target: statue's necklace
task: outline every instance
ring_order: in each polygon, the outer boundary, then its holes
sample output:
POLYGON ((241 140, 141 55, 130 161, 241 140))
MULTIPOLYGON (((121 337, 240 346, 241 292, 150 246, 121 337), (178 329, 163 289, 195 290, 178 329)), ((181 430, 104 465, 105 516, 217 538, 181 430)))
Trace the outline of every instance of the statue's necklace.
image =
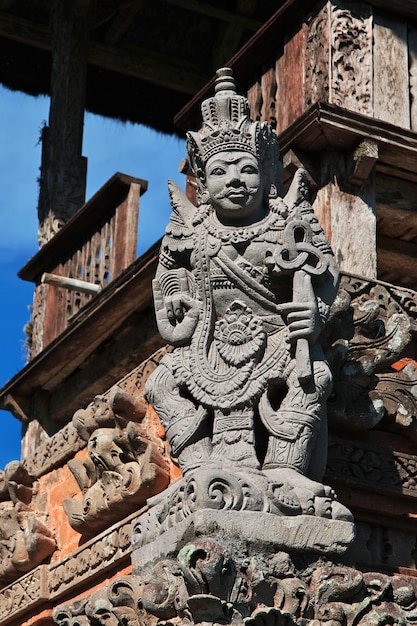
POLYGON ((231 226, 228 227, 221 224, 217 219, 212 209, 206 215, 202 221, 204 227, 209 234, 223 243, 227 243, 236 244, 250 241, 264 234, 269 231, 277 231, 282 229, 282 224, 278 223, 281 221, 277 214, 269 212, 263 220, 251 225, 239 227, 231 226))

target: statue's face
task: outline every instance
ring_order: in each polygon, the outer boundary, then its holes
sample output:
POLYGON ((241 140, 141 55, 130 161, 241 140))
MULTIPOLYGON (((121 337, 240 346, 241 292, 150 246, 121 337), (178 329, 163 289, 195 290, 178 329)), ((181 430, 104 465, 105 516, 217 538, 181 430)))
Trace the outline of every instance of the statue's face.
POLYGON ((263 212, 263 187, 260 166, 258 160, 251 154, 241 151, 226 151, 213 155, 206 164, 206 185, 212 203, 219 217, 232 223, 259 219, 263 212))

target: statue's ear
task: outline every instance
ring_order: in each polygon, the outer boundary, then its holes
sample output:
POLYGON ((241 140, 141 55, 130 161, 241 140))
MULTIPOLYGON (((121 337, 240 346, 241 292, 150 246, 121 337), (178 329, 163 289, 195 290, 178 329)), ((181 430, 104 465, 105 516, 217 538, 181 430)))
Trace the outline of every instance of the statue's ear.
POLYGON ((299 168, 296 172, 293 179, 288 191, 284 198, 283 197, 284 202, 290 210, 304 201, 309 201, 310 194, 309 191, 306 171, 302 168, 299 168))

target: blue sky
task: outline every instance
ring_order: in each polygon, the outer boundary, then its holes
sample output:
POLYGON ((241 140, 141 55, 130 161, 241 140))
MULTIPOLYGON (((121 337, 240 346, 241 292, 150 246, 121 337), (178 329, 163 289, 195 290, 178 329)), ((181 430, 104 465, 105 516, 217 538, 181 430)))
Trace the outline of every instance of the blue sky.
MULTIPOLYGON (((0 311, 0 343, 2 350, 0 361, 0 388, 26 364, 24 325, 29 320, 34 284, 20 280, 16 274, 37 251, 37 184, 41 155, 39 136, 43 122, 48 120, 49 99, 45 97, 34 98, 18 92, 13 92, 0 86, 1 147, 0 152, 0 187, 2 226, 0 241, 0 291, 2 295, 0 311)), ((170 212, 167 188, 167 178, 174 178, 182 189, 186 178, 178 172, 179 161, 185 156, 185 143, 177 138, 163 135, 142 126, 106 119, 87 113, 85 117, 83 155, 88 158, 87 184, 87 200, 117 171, 148 180, 148 191, 142 196, 140 205, 138 255, 142 253, 162 234, 170 212)), ((0 410, 0 470, 10 461, 20 458, 20 422, 7 412, 0 410)))

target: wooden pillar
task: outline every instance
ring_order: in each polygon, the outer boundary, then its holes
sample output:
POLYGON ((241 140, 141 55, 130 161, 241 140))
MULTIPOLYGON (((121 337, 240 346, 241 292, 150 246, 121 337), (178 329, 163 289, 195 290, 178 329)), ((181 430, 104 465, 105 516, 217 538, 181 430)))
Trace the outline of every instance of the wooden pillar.
POLYGON ((46 243, 59 229, 85 203, 85 195, 87 160, 81 155, 84 117, 88 47, 91 4, 91 0, 53 0, 51 12, 52 45, 51 97, 48 127, 44 127, 42 133, 42 159, 38 207, 39 227, 39 242, 40 246, 46 243))
POLYGON ((333 151, 321 155, 321 172, 322 184, 317 193, 313 206, 318 219, 322 225, 331 244, 338 266, 341 271, 368 277, 372 279, 377 278, 376 203, 375 174, 373 167, 369 170, 363 180, 354 186, 352 182, 350 159, 345 154, 333 151))

